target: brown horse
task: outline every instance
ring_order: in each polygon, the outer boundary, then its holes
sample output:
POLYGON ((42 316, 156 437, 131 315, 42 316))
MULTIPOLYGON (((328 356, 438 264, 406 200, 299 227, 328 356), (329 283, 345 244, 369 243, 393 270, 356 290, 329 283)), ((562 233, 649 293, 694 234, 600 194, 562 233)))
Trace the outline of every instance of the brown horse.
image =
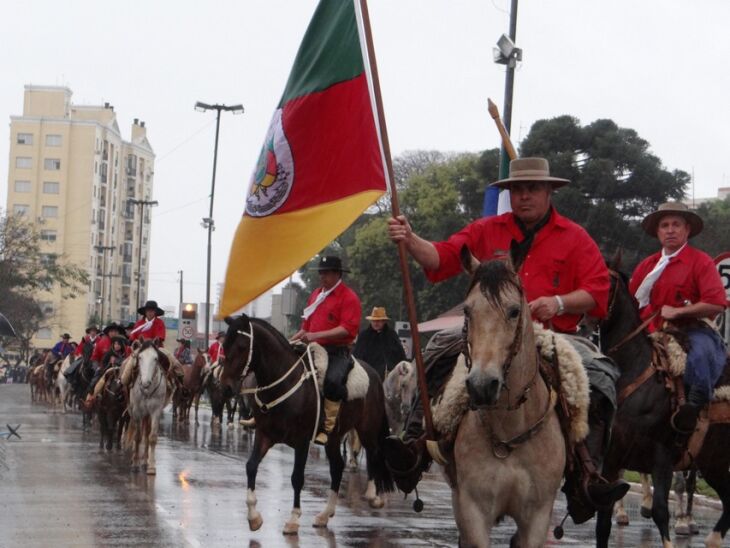
POLYGON ((105 448, 110 451, 115 441, 117 450, 121 448, 121 439, 123 428, 128 419, 128 415, 123 419, 127 404, 121 380, 119 367, 112 367, 105 374, 105 381, 98 404, 98 415, 100 427, 100 449, 105 448))
MULTIPOLYGON (((603 467, 603 476, 610 481, 617 478, 623 468, 651 474, 654 486, 652 510, 652 517, 659 530, 665 548, 672 546, 669 531, 669 515, 668 500, 674 466, 678 459, 677 436, 670 426, 671 396, 656 371, 627 396, 623 398, 619 394, 619 406, 614 424, 610 446, 603 467)), ((647 334, 636 332, 642 322, 624 276, 612 270, 608 316, 599 323, 602 345, 621 370, 621 376, 617 384, 617 392, 621 394, 647 371, 652 362, 652 344, 647 334)), ((724 507, 720 518, 705 541, 707 546, 719 548, 730 526, 730 424, 710 424, 702 448, 693 463, 710 486, 716 490, 724 507)), ((606 548, 610 536, 612 508, 599 510, 596 527, 597 546, 606 548)))
POLYGON ((173 418, 177 418, 178 422, 189 422, 189 414, 191 406, 195 404, 195 423, 198 424, 198 412, 199 402, 203 389, 203 382, 206 369, 209 365, 206 353, 198 349, 197 354, 192 364, 188 366, 183 366, 184 376, 182 387, 177 389, 173 395, 173 418))
POLYGON ((470 408, 463 417, 456 433, 453 457, 445 468, 452 490, 452 503, 459 533, 459 545, 463 547, 490 547, 490 529, 504 516, 512 517, 518 527, 510 545, 525 548, 542 547, 546 540, 554 501, 562 480, 566 461, 566 446, 549 388, 540 374, 538 357, 530 311, 517 274, 503 261, 496 260, 479 264, 467 250, 462 250, 462 264, 472 278, 464 304, 466 348, 464 358, 466 382, 470 408))
MULTIPOLYGON (((300 499, 310 442, 317 430, 320 405, 318 384, 307 354, 298 353, 278 331, 264 321, 244 315, 225 319, 229 326, 224 344, 225 358, 222 382, 237 386, 250 371, 255 376, 257 391, 252 409, 257 424, 253 450, 246 465, 248 490, 247 495, 248 517, 250 530, 259 530, 264 520, 256 507, 257 501, 255 491, 258 466, 270 448, 277 443, 283 443, 295 449, 295 460, 291 480, 294 491, 294 500, 292 513, 284 528, 284 534, 297 534, 301 514, 300 499)), ((377 494, 394 489, 391 477, 379 448, 388 433, 382 385, 376 371, 364 364, 368 379, 367 393, 364 398, 354 399, 343 402, 336 425, 325 448, 330 467, 331 483, 326 508, 315 518, 314 526, 325 527, 330 517, 334 515, 344 464, 339 448, 343 435, 352 429, 356 430, 366 450, 369 482, 374 482, 377 494)), ((371 506, 382 507, 380 496, 371 500, 371 506)))

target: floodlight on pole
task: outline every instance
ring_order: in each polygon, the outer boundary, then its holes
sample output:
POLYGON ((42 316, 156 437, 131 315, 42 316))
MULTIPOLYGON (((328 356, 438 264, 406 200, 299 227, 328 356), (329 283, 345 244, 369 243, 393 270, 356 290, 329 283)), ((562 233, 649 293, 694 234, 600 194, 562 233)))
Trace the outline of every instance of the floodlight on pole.
POLYGON ((205 330, 205 344, 207 348, 209 342, 210 326, 210 300, 211 266, 212 233, 214 229, 214 219, 213 212, 215 188, 219 134, 221 111, 230 112, 234 114, 243 114, 245 108, 240 104, 233 105, 215 104, 211 105, 197 100, 194 107, 196 111, 201 112, 212 110, 216 110, 216 125, 213 166, 210 199, 209 216, 203 219, 203 227, 208 230, 207 248, 206 289, 205 330))

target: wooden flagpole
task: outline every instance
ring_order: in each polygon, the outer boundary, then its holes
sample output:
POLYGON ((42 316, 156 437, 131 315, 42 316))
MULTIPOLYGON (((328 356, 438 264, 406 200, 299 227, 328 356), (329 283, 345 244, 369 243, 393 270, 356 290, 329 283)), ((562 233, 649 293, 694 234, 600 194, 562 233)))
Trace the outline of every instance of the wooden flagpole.
POLYGON ((493 119, 502 139, 502 141, 504 148, 507 153, 510 160, 517 158, 517 154, 513 144, 512 144, 510 136, 502 122, 498 108, 492 100, 488 98, 488 112, 493 119))
MULTIPOLYGON (((429 440, 435 439, 429 398, 427 388, 424 364, 421 352, 416 310, 413 289, 408 266, 405 243, 401 241, 398 245, 401 272, 403 281, 408 314, 416 361, 418 386, 423 409, 426 434, 429 440)), ((391 208, 393 217, 400 215, 399 203, 394 181, 392 161, 382 99, 368 10, 366 0, 359 0, 363 20, 363 24, 378 116, 379 126, 388 175, 390 182, 391 208)))

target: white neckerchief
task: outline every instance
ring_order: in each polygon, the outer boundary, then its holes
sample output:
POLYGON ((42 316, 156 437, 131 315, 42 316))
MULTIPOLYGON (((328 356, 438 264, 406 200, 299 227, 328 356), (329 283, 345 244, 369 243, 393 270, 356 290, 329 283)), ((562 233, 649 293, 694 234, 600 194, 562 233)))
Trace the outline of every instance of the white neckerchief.
POLYGON ((340 284, 343 280, 341 278, 333 287, 328 290, 324 290, 319 293, 316 298, 314 302, 306 307, 303 312, 303 319, 307 320, 315 311, 320 304, 325 300, 327 296, 333 292, 340 284))
POLYGON ((149 331, 152 327, 155 318, 152 319, 147 321, 143 324, 135 328, 131 331, 130 335, 135 335, 135 334, 144 332, 149 331))
POLYGON ((663 248, 661 252, 661 257, 653 269, 643 280, 635 293, 635 297, 639 304, 640 309, 648 305, 650 300, 650 296, 653 286, 661 275, 671 259, 679 254, 687 244, 686 242, 682 247, 672 254, 666 255, 663 248))

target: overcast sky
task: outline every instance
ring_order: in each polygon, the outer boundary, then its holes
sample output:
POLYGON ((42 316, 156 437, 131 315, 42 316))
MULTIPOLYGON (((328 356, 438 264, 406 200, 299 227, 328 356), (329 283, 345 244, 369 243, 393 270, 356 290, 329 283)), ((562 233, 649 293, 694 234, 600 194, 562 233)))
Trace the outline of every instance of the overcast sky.
MULTIPOLYGON (((215 114, 194 112, 194 101, 242 103, 247 111, 241 116, 226 115, 222 118, 214 219, 213 281, 223 281, 231 239, 243 210, 246 187, 271 116, 280 97, 299 44, 317 1, 313 0, 183 1, 128 1, 123 2, 3 0, 0 4, 0 31, 4 46, 0 54, 0 120, 22 112, 24 84, 70 86, 75 104, 113 103, 124 138, 129 140, 132 118, 146 121, 149 139, 157 155, 153 194, 160 204, 153 212, 150 297, 173 306, 178 300, 177 270, 185 271, 185 301, 204 302, 206 233, 199 223, 208 213, 215 114)), ((598 118, 613 118, 619 125, 636 129, 668 167, 695 173, 697 197, 716 196, 718 186, 730 186, 728 91, 730 87, 730 2, 723 0, 521 0, 516 41, 525 52, 516 77, 512 136, 519 141, 537 119, 570 113, 586 124, 598 118)), ((509 0, 371 0, 369 4, 393 155, 412 149, 476 151, 499 146, 498 135, 486 111, 486 97, 503 102, 504 69, 492 63, 492 46, 508 26, 509 0)), ((9 131, 0 141, 0 195, 6 204, 9 131)))

